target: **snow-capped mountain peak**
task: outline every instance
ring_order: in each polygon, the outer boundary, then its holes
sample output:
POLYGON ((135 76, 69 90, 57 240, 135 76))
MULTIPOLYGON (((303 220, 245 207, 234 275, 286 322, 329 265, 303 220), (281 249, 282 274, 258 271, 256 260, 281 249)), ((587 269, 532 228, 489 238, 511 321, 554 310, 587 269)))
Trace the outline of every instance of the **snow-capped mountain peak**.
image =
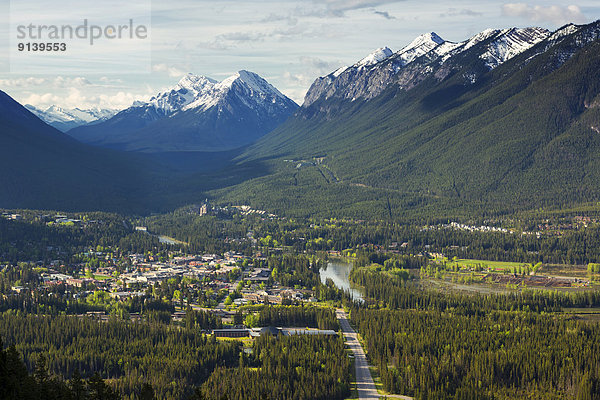
POLYGON ((182 78, 180 80, 174 88, 190 90, 191 91, 199 91, 203 88, 209 85, 217 83, 217 81, 207 77, 200 75, 196 75, 192 73, 189 73, 182 78))
POLYGON ((465 51, 483 41, 501 32, 500 30, 489 28, 475 35, 469 39, 464 42, 464 47, 460 50, 465 51))
POLYGON ((392 55, 393 51, 387 47, 379 48, 370 54, 359 61, 355 66, 368 66, 376 64, 384 60, 392 55))
POLYGON ((434 32, 429 33, 423 34, 414 39, 411 43, 403 48, 397 53, 397 57, 403 66, 413 61, 417 58, 427 53, 446 41, 434 32))
POLYGON ((353 65, 349 67, 350 66, 342 66, 332 73, 330 75, 335 78, 342 74, 343 72, 352 68, 356 68, 367 67, 374 65, 384 60, 393 55, 393 51, 386 46, 386 47, 379 48, 362 59, 353 65))
POLYGON ((188 105, 204 93, 211 90, 217 82, 210 78, 188 73, 173 87, 152 97, 148 102, 134 102, 133 107, 141 107, 152 106, 161 114, 166 115, 176 111, 188 105))
POLYGON ((210 86, 207 85, 203 91, 199 92, 193 101, 180 108, 183 110, 195 109, 200 112, 216 105, 227 97, 231 93, 237 94, 239 99, 250 107, 258 107, 265 104, 274 103, 286 103, 290 100, 273 86, 257 74, 246 70, 241 70, 220 82, 216 82, 210 86))
POLYGON ((251 90, 253 94, 271 95, 276 97, 285 98, 285 96, 277 89, 257 74, 253 72, 245 70, 240 70, 235 74, 224 80, 215 86, 222 88, 231 88, 236 82, 242 84, 251 90))
MULTIPOLYGON (((464 58, 458 55, 468 52, 481 59, 488 69, 492 69, 521 53, 547 38, 551 34, 547 30, 534 27, 532 28, 487 29, 462 42, 454 42, 446 41, 434 32, 425 33, 417 37, 399 51, 390 55, 389 48, 381 48, 349 67, 343 67, 315 81, 305 96, 304 106, 308 107, 319 99, 339 98, 354 101, 358 99, 368 100, 382 93, 389 85, 396 84, 403 90, 410 90, 432 75, 437 80, 443 80, 454 70, 460 69, 464 58)), ((467 71, 465 76, 469 82, 473 83, 478 79, 471 71, 467 71)), ((575 28, 565 25, 564 32, 572 32, 575 28)))
POLYGON ((573 33, 577 31, 580 27, 574 24, 570 23, 560 28, 555 32, 551 35, 550 40, 556 40, 573 33))

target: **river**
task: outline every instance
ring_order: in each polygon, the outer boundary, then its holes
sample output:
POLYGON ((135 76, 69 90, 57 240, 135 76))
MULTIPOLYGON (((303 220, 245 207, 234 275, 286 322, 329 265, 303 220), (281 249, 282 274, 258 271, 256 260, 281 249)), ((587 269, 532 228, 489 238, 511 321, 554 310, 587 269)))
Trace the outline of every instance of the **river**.
POLYGON ((354 298, 362 300, 362 295, 360 291, 352 286, 349 280, 349 275, 352 268, 352 264, 335 258, 335 260, 329 261, 326 269, 320 269, 320 278, 322 283, 324 284, 329 277, 339 289, 349 290, 354 298))

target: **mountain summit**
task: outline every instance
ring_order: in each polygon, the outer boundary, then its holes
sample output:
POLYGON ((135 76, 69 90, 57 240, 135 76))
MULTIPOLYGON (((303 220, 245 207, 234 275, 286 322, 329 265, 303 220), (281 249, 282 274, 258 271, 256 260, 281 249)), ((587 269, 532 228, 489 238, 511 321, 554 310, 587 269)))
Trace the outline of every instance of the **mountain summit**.
POLYGON ((152 97, 147 101, 139 101, 103 123, 70 130, 68 134, 79 140, 87 143, 130 151, 157 152, 182 151, 219 151, 233 149, 253 142, 274 128, 290 116, 298 106, 260 76, 250 71, 242 70, 220 82, 207 77, 189 74, 184 77, 173 87, 152 97))

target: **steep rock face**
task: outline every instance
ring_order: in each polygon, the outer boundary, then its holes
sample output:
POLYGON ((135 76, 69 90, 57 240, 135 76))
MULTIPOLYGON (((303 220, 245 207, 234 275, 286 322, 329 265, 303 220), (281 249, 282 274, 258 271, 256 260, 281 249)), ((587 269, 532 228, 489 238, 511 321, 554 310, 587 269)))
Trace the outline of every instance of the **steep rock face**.
MULTIPOLYGON (((318 100, 325 100, 333 98, 352 101, 359 99, 368 100, 379 95, 392 84, 397 84, 401 89, 409 90, 418 85, 429 76, 433 76, 440 81, 444 79, 450 74, 452 61, 458 55, 467 51, 476 52, 480 60, 480 64, 492 69, 535 45, 549 36, 550 32, 541 28, 512 28, 503 30, 486 30, 463 42, 457 43, 446 41, 433 32, 419 36, 408 45, 396 53, 378 57, 374 56, 381 53, 381 48, 352 66, 341 68, 326 76, 317 79, 310 88, 306 95, 303 107, 309 107, 318 100), (367 64, 363 60, 371 60, 367 64)), ((467 72, 465 80, 474 83, 477 74, 467 72)))
POLYGON ((295 103, 258 75, 249 71, 242 70, 221 82, 205 77, 189 74, 183 78, 172 88, 151 98, 145 102, 137 102, 104 123, 72 130, 67 133, 83 142, 130 151, 158 152, 173 151, 218 151, 231 149, 251 143, 274 128, 290 116, 298 107, 295 103))
POLYGON ((530 48, 536 44, 547 38, 551 34, 547 29, 535 28, 526 28, 522 29, 514 28, 503 30, 494 37, 491 43, 487 46, 487 50, 480 57, 485 63, 488 68, 492 69, 530 48))

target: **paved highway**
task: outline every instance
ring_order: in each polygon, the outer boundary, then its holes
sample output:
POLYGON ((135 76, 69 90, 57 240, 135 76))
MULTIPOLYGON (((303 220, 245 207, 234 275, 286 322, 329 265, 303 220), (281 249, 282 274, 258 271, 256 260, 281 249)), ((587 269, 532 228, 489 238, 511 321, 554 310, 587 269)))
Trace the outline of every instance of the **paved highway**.
POLYGON ((349 347, 353 352, 355 359, 356 378, 358 394, 360 400, 379 400, 380 397, 378 393, 371 375, 363 348, 358 340, 357 334, 349 323, 346 314, 342 309, 336 310, 336 315, 340 323, 344 336, 349 347))

